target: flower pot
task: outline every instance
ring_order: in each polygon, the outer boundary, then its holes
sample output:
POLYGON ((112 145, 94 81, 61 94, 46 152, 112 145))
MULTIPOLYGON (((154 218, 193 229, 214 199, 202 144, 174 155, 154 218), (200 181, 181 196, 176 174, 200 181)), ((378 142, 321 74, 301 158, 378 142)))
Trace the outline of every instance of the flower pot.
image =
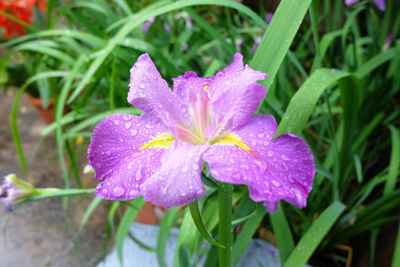
POLYGON ((54 101, 51 97, 49 100, 48 106, 45 110, 42 105, 42 101, 40 98, 29 96, 28 101, 34 106, 38 112, 40 116, 47 124, 52 124, 50 123, 54 122, 54 101))

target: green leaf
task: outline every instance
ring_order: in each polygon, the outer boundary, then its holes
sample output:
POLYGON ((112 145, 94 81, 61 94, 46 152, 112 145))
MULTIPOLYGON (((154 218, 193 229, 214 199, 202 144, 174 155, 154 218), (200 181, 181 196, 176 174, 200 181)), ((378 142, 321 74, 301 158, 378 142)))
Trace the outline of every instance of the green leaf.
POLYGON ((164 6, 156 2, 154 5, 158 8, 150 8, 153 6, 150 6, 143 11, 123 19, 124 23, 122 28, 118 32, 107 44, 101 54, 95 59, 74 91, 71 95, 68 101, 69 105, 75 99, 90 81, 95 73, 118 44, 134 29, 150 18, 156 16, 186 7, 200 5, 217 5, 226 6, 237 9, 252 18, 260 25, 265 25, 265 22, 249 8, 239 3, 228 0, 179 0, 181 1, 172 2, 166 1, 164 6))
POLYGON ((296 246, 285 263, 284 262, 283 267, 302 266, 305 264, 327 233, 340 215, 345 209, 345 205, 340 202, 333 202, 329 207, 324 210, 318 218, 307 231, 296 246))
POLYGON ((131 202, 133 206, 133 207, 129 206, 124 215, 118 227, 115 239, 116 247, 118 258, 122 266, 123 264, 123 252, 122 252, 124 240, 129 231, 129 229, 132 223, 137 215, 144 204, 143 196, 135 199, 131 202))
POLYGON ((259 226, 266 213, 265 207, 260 207, 257 211, 255 215, 251 217, 244 223, 242 228, 234 243, 232 250, 232 265, 235 266, 239 261, 241 257, 249 242, 253 236, 256 230, 259 226))
POLYGON ((176 214, 180 208, 181 207, 174 207, 169 210, 165 211, 163 219, 160 226, 157 243, 156 252, 159 266, 162 267, 167 267, 167 265, 165 261, 165 255, 168 238, 170 229, 175 221, 176 219, 176 214))
POLYGON ((317 102, 322 92, 341 79, 351 76, 349 73, 333 69, 322 68, 315 71, 300 88, 292 98, 279 125, 276 136, 278 136, 284 133, 292 133, 296 135, 300 135, 308 119, 312 113, 317 102))
POLYGON ((390 194, 395 189, 396 183, 398 180, 399 175, 400 157, 400 137, 399 130, 394 127, 395 126, 389 125, 390 130, 392 138, 392 146, 391 157, 389 167, 389 174, 388 174, 386 183, 384 189, 384 193, 382 194, 386 195, 390 194))
POLYGON ((79 234, 85 225, 90 216, 103 199, 97 196, 95 196, 92 201, 88 208, 86 210, 84 215, 82 219, 78 230, 78 234, 79 234))
POLYGON ((281 1, 263 38, 250 63, 250 66, 255 69, 262 71, 268 74, 269 76, 264 84, 268 92, 282 63, 297 32, 308 9, 311 2, 311 0, 296 1, 290 0, 281 1))
POLYGON ((399 224, 396 240, 395 248, 394 249, 392 263, 391 267, 400 267, 400 224, 399 224))
POLYGON ((224 248, 224 246, 217 242, 212 238, 210 234, 205 227, 202 219, 201 216, 197 200, 189 203, 189 210, 195 225, 202 236, 209 242, 214 245, 219 247, 224 248))
POLYGON ((29 85, 41 79, 45 79, 51 77, 65 77, 69 75, 69 72, 61 71, 49 71, 45 72, 39 73, 29 78, 20 88, 16 96, 12 107, 11 118, 11 127, 13 138, 19 158, 23 175, 26 176, 27 174, 27 168, 24 154, 22 146, 20 134, 19 133, 17 121, 18 117, 18 108, 20 100, 23 94, 29 85))
POLYGON ((294 242, 290 228, 283 210, 282 205, 278 205, 277 210, 273 213, 270 214, 271 223, 277 240, 280 257, 282 263, 285 262, 294 248, 294 242))

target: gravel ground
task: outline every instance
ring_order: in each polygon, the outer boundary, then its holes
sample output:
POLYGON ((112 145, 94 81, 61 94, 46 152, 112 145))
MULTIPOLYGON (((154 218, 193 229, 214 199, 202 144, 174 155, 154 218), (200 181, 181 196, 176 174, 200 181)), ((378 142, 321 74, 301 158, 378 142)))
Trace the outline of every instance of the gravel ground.
MULTIPOLYGON (((0 225, 1 229, 0 244, 0 266, 94 266, 101 260, 103 243, 102 234, 105 228, 107 214, 106 203, 102 202, 91 217, 83 231, 77 238, 78 242, 73 241, 84 213, 91 200, 92 196, 70 198, 68 211, 63 211, 60 199, 50 199, 25 205, 12 213, 5 211, 4 205, 0 205, 0 225)), ((36 110, 28 101, 28 96, 23 95, 19 108, 19 116, 18 123, 24 150, 27 161, 29 174, 25 179, 37 187, 63 187, 63 181, 60 169, 53 136, 51 135, 43 139, 40 138, 40 132, 46 126, 36 110)), ((0 97, 0 176, 2 177, 10 173, 16 173, 18 177, 22 176, 18 158, 12 136, 10 125, 11 110, 16 90, 10 90, 5 94, 1 88, 0 97)), ((82 177, 84 183, 88 188, 94 185, 91 175, 82 177)), ((81 167, 86 163, 84 157, 80 163, 81 167)))

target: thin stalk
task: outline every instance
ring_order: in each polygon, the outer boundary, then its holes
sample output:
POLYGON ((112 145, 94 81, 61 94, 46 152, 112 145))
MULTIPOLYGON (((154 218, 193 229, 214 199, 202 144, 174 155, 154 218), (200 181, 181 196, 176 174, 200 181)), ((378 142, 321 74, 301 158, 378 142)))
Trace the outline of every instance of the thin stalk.
POLYGON ((232 184, 221 183, 218 195, 219 207, 219 241, 225 248, 219 247, 219 267, 231 267, 231 260, 232 238, 232 184))

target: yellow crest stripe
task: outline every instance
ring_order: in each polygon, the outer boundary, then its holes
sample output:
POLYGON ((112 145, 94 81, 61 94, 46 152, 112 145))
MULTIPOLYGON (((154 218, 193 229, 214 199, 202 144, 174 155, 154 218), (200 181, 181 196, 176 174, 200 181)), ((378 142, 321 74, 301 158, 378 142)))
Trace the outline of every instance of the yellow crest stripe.
POLYGON ((141 147, 140 146, 139 150, 143 150, 147 148, 152 147, 166 148, 171 144, 174 139, 175 141, 175 137, 169 134, 165 134, 158 136, 153 139, 152 140, 141 147))
POLYGON ((217 144, 230 145, 234 145, 241 148, 246 151, 251 152, 252 152, 251 148, 244 143, 241 139, 241 138, 235 135, 231 134, 230 134, 223 137, 219 138, 214 142, 211 144, 217 144))

